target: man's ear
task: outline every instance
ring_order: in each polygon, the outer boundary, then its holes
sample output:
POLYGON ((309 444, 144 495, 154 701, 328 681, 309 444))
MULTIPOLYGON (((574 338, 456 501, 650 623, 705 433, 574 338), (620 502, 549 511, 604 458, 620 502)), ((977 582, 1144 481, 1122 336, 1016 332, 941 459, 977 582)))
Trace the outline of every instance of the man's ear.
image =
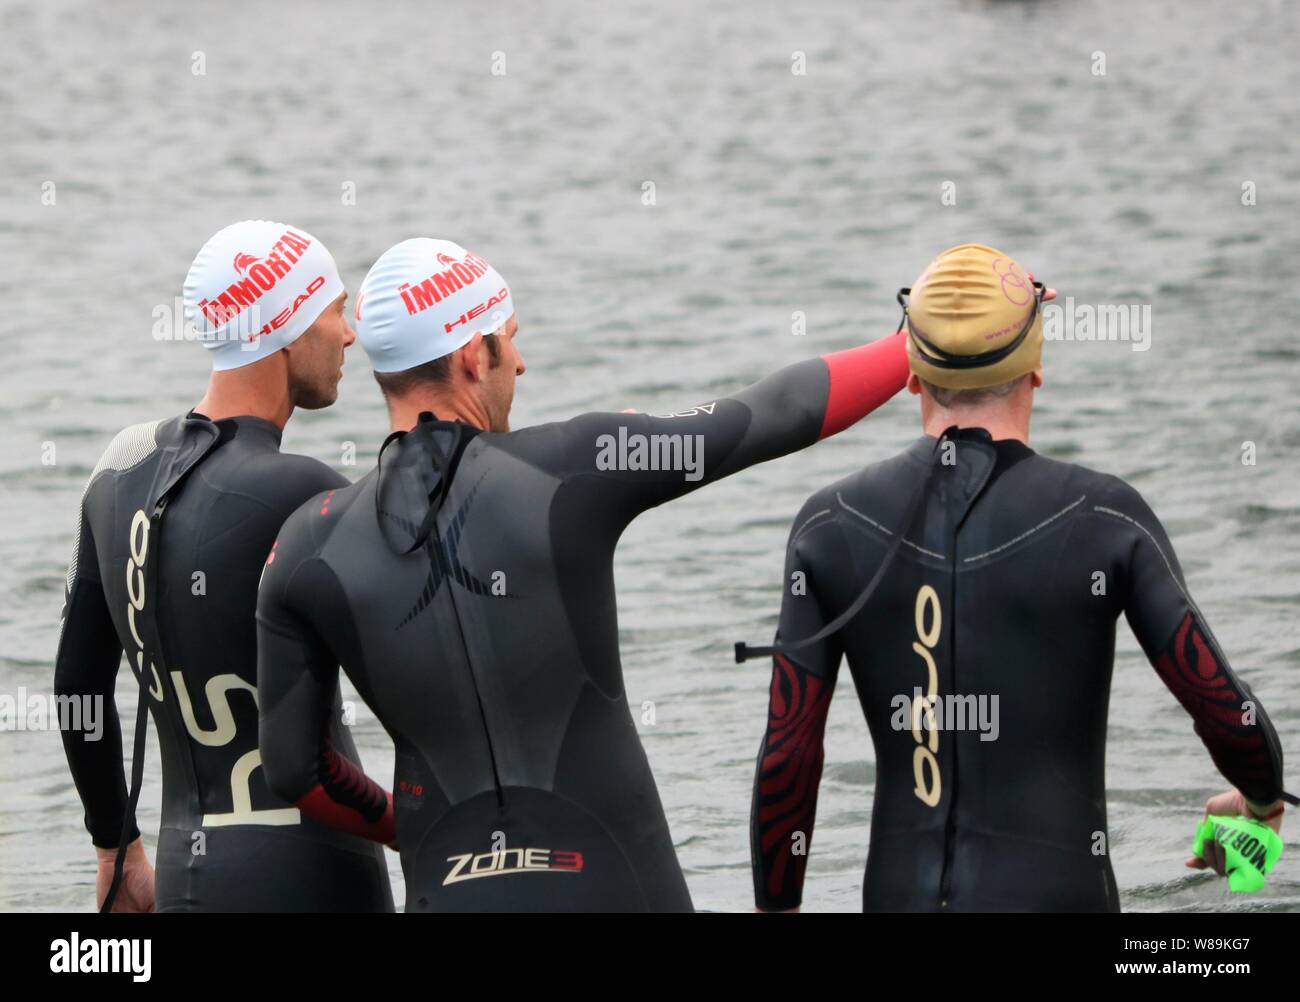
POLYGON ((910 394, 918 396, 921 392, 921 385, 919 377, 914 373, 909 373, 906 386, 910 394))
POLYGON ((1040 388, 1043 384, 1043 371, 1041 367, 1034 369, 1031 375, 1031 383, 1033 388, 1036 389, 1040 388))
POLYGON ((482 333, 475 333, 471 339, 456 352, 457 362, 466 378, 471 382, 481 381, 481 348, 483 337, 482 333))

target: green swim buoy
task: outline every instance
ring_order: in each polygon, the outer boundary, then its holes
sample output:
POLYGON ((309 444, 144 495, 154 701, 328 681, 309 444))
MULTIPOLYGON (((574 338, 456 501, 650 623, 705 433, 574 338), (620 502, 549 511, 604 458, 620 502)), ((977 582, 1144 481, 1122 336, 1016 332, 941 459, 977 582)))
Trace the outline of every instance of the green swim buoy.
POLYGON ((1197 857, 1204 858, 1203 851, 1207 841, 1215 841, 1224 849, 1229 891, 1252 893, 1264 888, 1266 877, 1282 854, 1283 842, 1277 832, 1263 822, 1251 818, 1210 815, 1198 827, 1192 850, 1197 857))

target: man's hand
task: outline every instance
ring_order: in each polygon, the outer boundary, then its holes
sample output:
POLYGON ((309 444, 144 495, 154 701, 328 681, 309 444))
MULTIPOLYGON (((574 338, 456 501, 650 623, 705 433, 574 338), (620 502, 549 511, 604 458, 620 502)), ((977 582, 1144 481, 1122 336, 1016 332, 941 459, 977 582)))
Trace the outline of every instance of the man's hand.
MULTIPOLYGON (((1260 805, 1249 802, 1240 791, 1234 789, 1208 798, 1205 807, 1205 815, 1242 816, 1264 821, 1275 831, 1280 833, 1283 814, 1283 802, 1279 800, 1270 805, 1260 805)), ((1222 847, 1216 842, 1207 840, 1204 846, 1205 858, 1193 856, 1185 860, 1185 866, 1195 869, 1213 868, 1218 875, 1226 876, 1224 853, 1222 847)))
MULTIPOLYGON (((141 838, 137 837, 128 847, 123 863, 123 875, 112 909, 112 913, 142 913, 153 912, 155 907, 155 885, 154 870, 146 856, 141 838)), ((112 882, 117 849, 96 848, 98 863, 96 886, 96 906, 101 909, 112 882)))

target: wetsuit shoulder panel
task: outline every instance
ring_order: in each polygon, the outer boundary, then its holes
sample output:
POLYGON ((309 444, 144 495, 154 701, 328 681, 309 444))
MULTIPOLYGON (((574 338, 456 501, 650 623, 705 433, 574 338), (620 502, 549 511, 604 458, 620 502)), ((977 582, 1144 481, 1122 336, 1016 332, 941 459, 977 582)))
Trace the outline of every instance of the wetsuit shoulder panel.
MULTIPOLYGON (((312 457, 275 452, 250 450, 238 468, 224 471, 219 489, 226 494, 241 494, 253 498, 260 504, 274 511, 282 524, 299 507, 321 500, 321 495, 350 486, 350 481, 340 473, 312 457)), ((203 467, 199 467, 197 474, 203 476, 203 467)))

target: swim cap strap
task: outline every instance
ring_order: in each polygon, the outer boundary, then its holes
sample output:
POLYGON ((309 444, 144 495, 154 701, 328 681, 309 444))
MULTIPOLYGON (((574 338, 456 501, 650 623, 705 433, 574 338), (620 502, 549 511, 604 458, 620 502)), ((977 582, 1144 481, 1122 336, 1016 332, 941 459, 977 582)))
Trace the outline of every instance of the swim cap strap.
POLYGON ((907 298, 911 292, 911 288, 901 288, 896 298, 903 310, 903 317, 900 326, 906 326, 910 337, 917 343, 924 356, 925 362, 938 368, 951 369, 969 369, 993 365, 1011 355, 1027 337, 1040 310, 1045 288, 1043 283, 1034 280, 1035 302, 1023 327, 1014 339, 1002 347, 974 355, 955 354, 942 349, 923 336, 913 327, 907 306, 907 298))

